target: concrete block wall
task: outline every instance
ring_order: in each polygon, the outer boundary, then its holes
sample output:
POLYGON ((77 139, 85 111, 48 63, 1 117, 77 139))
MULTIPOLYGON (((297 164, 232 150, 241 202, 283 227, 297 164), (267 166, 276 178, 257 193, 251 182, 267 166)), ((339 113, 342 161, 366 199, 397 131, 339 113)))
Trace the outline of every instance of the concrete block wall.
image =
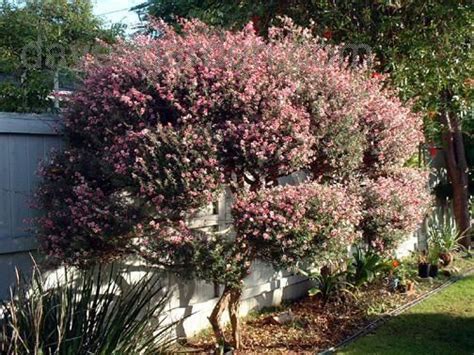
MULTIPOLYGON (((280 305, 283 301, 297 299, 306 295, 311 283, 308 279, 301 276, 276 272, 267 265, 257 262, 252 268, 252 272, 244 281, 245 285, 239 309, 240 316, 244 316, 265 307, 280 305)), ((178 337, 189 337, 210 326, 208 319, 222 291, 220 287, 198 281, 184 282, 172 278, 172 284, 170 285, 171 297, 169 304, 169 321, 173 322, 183 319, 177 326, 176 333, 178 337)), ((229 321, 227 312, 223 318, 225 322, 229 321)))

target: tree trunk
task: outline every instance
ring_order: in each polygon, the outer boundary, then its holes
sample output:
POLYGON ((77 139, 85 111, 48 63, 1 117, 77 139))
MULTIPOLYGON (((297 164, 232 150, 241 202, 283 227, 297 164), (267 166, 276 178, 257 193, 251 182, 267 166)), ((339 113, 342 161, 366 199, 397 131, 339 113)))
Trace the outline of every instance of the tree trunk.
POLYGON ((229 313, 232 329, 233 344, 235 349, 237 350, 241 348, 242 344, 241 345, 240 330, 239 312, 240 298, 242 293, 242 289, 238 288, 234 288, 231 292, 229 306, 229 313))
MULTIPOLYGON (((461 243, 464 247, 469 248, 471 244, 470 231, 470 220, 468 200, 469 196, 468 189, 468 171, 462 134, 458 117, 446 108, 440 115, 440 120, 443 127, 443 132, 442 136, 444 145, 444 151, 448 176, 450 180, 453 190, 453 210, 457 225, 462 235, 461 243)), ((449 96, 445 95, 444 99, 447 107, 449 104, 449 96)))
POLYGON ((218 301, 215 306, 211 314, 208 318, 212 326, 216 341, 218 345, 224 347, 226 343, 226 341, 224 333, 224 329, 221 321, 222 315, 227 307, 229 303, 232 289, 226 286, 224 289, 223 293, 218 301))

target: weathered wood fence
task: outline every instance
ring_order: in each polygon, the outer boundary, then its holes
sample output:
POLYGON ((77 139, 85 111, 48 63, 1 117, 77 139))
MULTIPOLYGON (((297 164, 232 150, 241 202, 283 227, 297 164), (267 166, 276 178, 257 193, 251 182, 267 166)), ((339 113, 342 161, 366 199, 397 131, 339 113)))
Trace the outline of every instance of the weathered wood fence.
POLYGON ((25 222, 33 217, 33 210, 28 207, 32 193, 39 179, 36 173, 39 162, 46 158, 53 149, 61 149, 62 141, 58 132, 54 127, 58 124, 53 116, 13 114, 0 113, 0 250, 0 254, 20 252, 33 249, 35 245, 34 239, 29 232, 25 222))
POLYGON ((56 128, 58 121, 54 116, 29 114, 0 113, 0 299, 8 296, 10 286, 15 282, 15 268, 28 272, 31 266, 30 252, 34 254, 36 247, 36 241, 30 230, 31 226, 28 222, 36 212, 29 207, 32 199, 32 194, 40 178, 36 173, 39 162, 45 159, 52 150, 61 148, 63 143, 60 134, 56 128))

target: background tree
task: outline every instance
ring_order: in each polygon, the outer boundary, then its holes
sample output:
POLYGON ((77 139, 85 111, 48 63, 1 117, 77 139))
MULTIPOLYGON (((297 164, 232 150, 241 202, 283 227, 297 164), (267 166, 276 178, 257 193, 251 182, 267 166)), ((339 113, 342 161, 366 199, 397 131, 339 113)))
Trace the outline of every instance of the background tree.
POLYGON ((39 112, 51 110, 52 106, 50 95, 54 87, 54 82, 60 74, 62 81, 71 84, 75 78, 74 72, 70 69, 79 63, 80 59, 84 54, 100 48, 97 38, 111 42, 115 35, 120 33, 120 28, 104 29, 99 19, 93 15, 91 0, 43 0, 25 1, 22 5, 4 0, 0 5, 0 111, 39 112))
MULTIPOLYGON (((472 112, 473 72, 472 29, 474 18, 474 7, 471 1, 435 1, 345 1, 341 0, 295 1, 236 1, 152 0, 140 6, 138 10, 174 23, 178 17, 196 17, 208 23, 236 29, 252 19, 262 34, 266 34, 269 27, 278 16, 288 16, 300 25, 307 26, 313 21, 317 23, 316 32, 334 43, 366 44, 371 48, 377 59, 376 72, 390 73, 388 81, 399 89, 399 95, 404 100, 413 99, 417 107, 424 115, 425 134, 429 142, 442 144, 449 178, 452 185, 454 214, 460 230, 467 231, 470 227, 469 206, 469 179, 473 179, 472 167, 467 164, 465 142, 472 142, 473 126, 472 112)), ((470 246, 469 234, 465 233, 463 245, 470 246)))

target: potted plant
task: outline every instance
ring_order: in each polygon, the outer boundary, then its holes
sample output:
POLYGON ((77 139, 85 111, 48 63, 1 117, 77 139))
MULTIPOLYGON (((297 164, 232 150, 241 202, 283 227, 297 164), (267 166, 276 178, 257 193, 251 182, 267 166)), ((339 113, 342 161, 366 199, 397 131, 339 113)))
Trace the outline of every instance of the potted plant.
POLYGON ((418 264, 418 276, 422 278, 428 278, 429 276, 429 272, 430 266, 428 262, 427 261, 426 250, 422 251, 419 257, 418 264))
POLYGON ((454 219, 450 210, 446 211, 443 208, 432 215, 427 224, 427 230, 428 242, 439 250, 439 260, 442 266, 447 266, 452 262, 454 253, 454 252, 460 248, 459 241, 461 239, 460 234, 454 219))
POLYGON ((457 227, 453 227, 456 229, 450 233, 444 234, 440 244, 440 255, 439 255, 442 266, 449 266, 454 259, 455 252, 463 250, 463 246, 458 242, 462 239, 463 235, 458 232, 457 227))
POLYGON ((412 268, 409 263, 405 262, 398 262, 398 266, 394 269, 394 275, 398 278, 399 282, 398 291, 405 293, 410 293, 414 292, 415 284, 413 279, 416 275, 416 269, 412 268))
POLYGON ((446 240, 443 244, 439 255, 441 263, 443 267, 449 266, 454 259, 454 252, 455 252, 461 247, 458 243, 459 239, 461 239, 461 237, 457 238, 455 238, 446 240))

